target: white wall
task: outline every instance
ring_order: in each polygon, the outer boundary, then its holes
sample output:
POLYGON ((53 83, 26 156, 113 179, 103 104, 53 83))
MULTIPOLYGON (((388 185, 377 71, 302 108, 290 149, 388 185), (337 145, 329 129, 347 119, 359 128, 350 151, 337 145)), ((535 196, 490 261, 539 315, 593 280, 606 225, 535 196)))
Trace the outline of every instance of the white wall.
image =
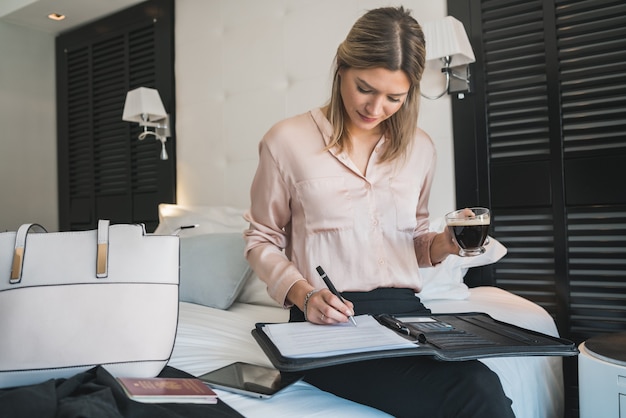
MULTIPOLYGON (((326 100, 334 53, 356 19, 366 10, 383 5, 401 3, 366 0, 176 0, 176 43, 178 203, 190 205, 228 205, 248 207, 249 186, 256 167, 258 142, 269 126, 280 119, 323 104, 326 100)), ((54 41, 53 35, 0 22, 0 200, 0 230, 15 230, 20 223, 37 221, 51 230, 58 228, 58 207, 57 188, 54 41)), ((420 124, 434 139, 439 156, 431 207, 432 215, 440 215, 454 207, 454 181, 450 98, 446 96, 436 101, 422 100, 420 124)), ((421 22, 439 19, 446 15, 445 0, 408 0, 403 2, 421 22)), ((436 69, 425 75, 424 91, 438 90, 431 77, 440 75, 436 69)))
MULTIPOLYGON (((324 104, 327 100, 333 60, 336 49, 356 19, 368 9, 400 3, 370 0, 176 0, 176 50, 178 203, 186 205, 229 205, 244 207, 249 206, 249 186, 257 164, 257 144, 267 129, 279 120, 324 104)), ((420 124, 434 139, 438 152, 438 168, 430 208, 434 216, 454 208, 454 184, 450 98, 446 96, 436 101, 422 100, 420 124)), ((419 22, 442 19, 446 14, 445 0, 408 0, 401 3, 411 10, 419 22)), ((438 88, 430 82, 423 89, 433 91, 438 88)))
POLYGON ((38 222, 50 230, 58 229, 58 219, 55 90, 54 39, 51 35, 7 23, 0 23, 0 202, 0 231, 16 229, 21 223, 38 222))

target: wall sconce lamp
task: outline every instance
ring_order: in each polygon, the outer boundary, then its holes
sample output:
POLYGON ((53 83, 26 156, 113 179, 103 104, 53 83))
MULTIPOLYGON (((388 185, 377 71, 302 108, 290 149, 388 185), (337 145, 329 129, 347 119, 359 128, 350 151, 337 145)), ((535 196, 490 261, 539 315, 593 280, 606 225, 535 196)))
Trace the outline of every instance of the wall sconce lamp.
POLYGON ((167 139, 171 134, 169 123, 169 116, 166 112, 158 92, 156 89, 143 87, 139 87, 127 93, 122 119, 128 122, 135 122, 144 128, 143 132, 137 137, 141 141, 151 134, 157 140, 161 142, 161 151, 160 156, 161 160, 167 160, 168 156, 165 145, 167 139), (155 130, 148 130, 149 126, 155 130))
POLYGON ((428 99, 435 100, 446 94, 458 93, 461 99, 465 93, 471 92, 469 64, 475 62, 475 57, 463 24, 452 16, 448 16, 441 20, 433 22, 427 22, 422 25, 426 44, 426 61, 440 61, 442 65, 441 72, 445 74, 446 82, 445 90, 436 96, 421 95, 428 99))

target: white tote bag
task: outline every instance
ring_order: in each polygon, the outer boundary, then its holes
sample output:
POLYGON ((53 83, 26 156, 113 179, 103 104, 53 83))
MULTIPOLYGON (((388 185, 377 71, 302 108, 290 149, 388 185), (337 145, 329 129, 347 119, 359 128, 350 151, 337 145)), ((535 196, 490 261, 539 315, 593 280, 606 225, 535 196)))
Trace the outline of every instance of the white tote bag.
POLYGON ((37 224, 22 225, 17 232, 0 233, 0 388, 38 383, 50 379, 68 377, 101 364, 114 376, 155 377, 169 361, 175 340, 178 312, 179 240, 177 236, 162 236, 146 234, 143 225, 109 225, 108 221, 100 220, 97 230, 70 232, 47 233, 37 224))

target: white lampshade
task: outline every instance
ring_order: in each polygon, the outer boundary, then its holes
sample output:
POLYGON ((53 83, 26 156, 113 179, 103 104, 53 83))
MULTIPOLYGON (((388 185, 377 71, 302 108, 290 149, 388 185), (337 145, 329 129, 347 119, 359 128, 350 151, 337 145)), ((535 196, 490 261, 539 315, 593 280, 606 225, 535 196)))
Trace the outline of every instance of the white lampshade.
POLYGON ((152 122, 160 120, 168 116, 165 110, 158 91, 155 89, 143 87, 139 87, 127 93, 122 120, 130 122, 152 122))
POLYGON ((441 20, 422 24, 426 45, 426 61, 441 59, 447 56, 451 57, 450 67, 455 67, 475 62, 475 57, 470 43, 462 23, 452 16, 448 16, 441 20))

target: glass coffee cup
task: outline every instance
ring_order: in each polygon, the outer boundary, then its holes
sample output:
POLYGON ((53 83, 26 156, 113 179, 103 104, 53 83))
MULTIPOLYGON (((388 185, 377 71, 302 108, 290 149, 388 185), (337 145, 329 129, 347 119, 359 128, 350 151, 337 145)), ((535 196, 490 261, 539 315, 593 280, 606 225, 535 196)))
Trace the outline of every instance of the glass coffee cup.
POLYGON ((490 223, 490 213, 489 209, 482 207, 472 207, 454 211, 445 215, 446 224, 460 248, 459 256, 475 256, 485 253, 484 245, 488 235, 490 223))

